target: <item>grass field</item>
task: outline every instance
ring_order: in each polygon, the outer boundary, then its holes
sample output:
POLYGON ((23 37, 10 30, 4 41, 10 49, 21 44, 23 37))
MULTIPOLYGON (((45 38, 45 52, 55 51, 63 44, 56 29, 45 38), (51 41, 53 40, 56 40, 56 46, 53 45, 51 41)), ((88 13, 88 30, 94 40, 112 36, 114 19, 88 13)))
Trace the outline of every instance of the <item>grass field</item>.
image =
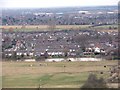
POLYGON ((25 88, 31 87, 32 88, 38 88, 39 86, 39 85, 44 88, 78 88, 82 86, 88 77, 88 76, 90 73, 94 73, 97 74, 98 77, 108 78, 109 74, 108 72, 110 67, 113 65, 117 65, 117 61, 100 61, 96 62, 3 62, 2 65, 3 72, 2 76, 3 80, 3 88, 7 87, 7 88, 11 87, 18 88, 24 87, 25 88), (43 66, 38 65, 41 63, 43 66), (107 65, 107 67, 106 68, 103 66, 107 65), (103 72, 103 74, 100 74, 100 72, 103 72), (47 65, 47 66, 45 65, 46 63, 47 65), (32 67, 30 66, 31 64, 32 66, 32 67), (62 67, 65 66, 67 67, 62 67))
POLYGON ((9 31, 23 31, 27 32, 32 31, 43 31, 58 30, 87 30, 85 29, 90 30, 94 30, 105 31, 109 32, 114 31, 119 31, 116 29, 109 29, 109 27, 114 27, 118 28, 118 25, 105 25, 93 27, 90 28, 91 25, 57 25, 53 28, 49 28, 51 27, 47 25, 29 25, 24 27, 19 25, 20 26, 0 26, 0 28, 5 28, 2 30, 9 31))
POLYGON ((4 30, 8 30, 9 32, 9 30, 18 31, 34 31, 32 30, 38 31, 42 30, 46 31, 44 30, 48 31, 52 30, 50 29, 55 30, 53 29, 58 30, 75 30, 87 28, 91 25, 57 25, 53 28, 54 27, 51 28, 50 26, 46 25, 29 25, 24 27, 19 25, 20 26, 0 26, 0 28, 4 28, 4 30))
POLYGON ((95 30, 107 32, 118 32, 118 25, 103 25, 101 26, 97 26, 93 28, 95 30), (111 30, 110 28, 111 26, 111 30), (117 29, 114 29, 115 28, 117 29))

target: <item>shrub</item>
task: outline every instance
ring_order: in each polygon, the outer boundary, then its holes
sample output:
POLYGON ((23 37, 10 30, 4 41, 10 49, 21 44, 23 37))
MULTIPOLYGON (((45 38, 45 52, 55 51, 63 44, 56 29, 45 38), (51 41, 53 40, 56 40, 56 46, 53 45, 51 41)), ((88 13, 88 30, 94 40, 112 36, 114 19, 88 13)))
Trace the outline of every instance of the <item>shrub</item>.
POLYGON ((85 89, 86 87, 86 89, 91 88, 104 88, 102 90, 106 88, 107 88, 106 82, 105 82, 103 78, 98 79, 96 76, 97 75, 91 74, 90 74, 87 80, 83 86, 82 85, 81 89, 85 89))

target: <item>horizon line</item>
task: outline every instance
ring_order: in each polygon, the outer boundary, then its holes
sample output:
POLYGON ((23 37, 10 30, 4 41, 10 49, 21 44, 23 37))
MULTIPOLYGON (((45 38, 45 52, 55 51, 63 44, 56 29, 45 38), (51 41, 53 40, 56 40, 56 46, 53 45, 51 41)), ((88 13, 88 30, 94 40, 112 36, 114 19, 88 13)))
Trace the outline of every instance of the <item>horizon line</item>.
POLYGON ((118 7, 118 5, 95 5, 91 6, 60 6, 56 7, 58 6, 52 7, 2 7, 2 9, 48 9, 61 8, 78 8, 91 7, 110 7, 115 6, 113 7, 118 7))

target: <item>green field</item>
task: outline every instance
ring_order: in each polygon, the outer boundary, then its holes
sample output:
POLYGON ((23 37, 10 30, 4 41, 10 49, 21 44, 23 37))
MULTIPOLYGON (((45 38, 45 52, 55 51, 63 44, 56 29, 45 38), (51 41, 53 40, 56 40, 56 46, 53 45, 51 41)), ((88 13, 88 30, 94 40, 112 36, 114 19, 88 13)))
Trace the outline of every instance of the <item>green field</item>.
POLYGON ((3 78, 2 82, 3 88, 8 88, 12 87, 17 88, 24 88, 22 87, 29 88, 38 88, 39 86, 39 85, 44 88, 78 88, 82 86, 87 79, 89 74, 92 73, 98 74, 96 75, 99 77, 108 78, 109 74, 108 72, 110 67, 113 65, 117 65, 117 61, 97 61, 99 62, 3 62, 2 64, 3 74, 2 78, 3 78), (42 65, 43 66, 38 65, 41 63, 42 65), (104 66, 106 65, 107 67, 105 68, 104 66), (30 66, 31 64, 32 66, 32 67, 30 66), (100 73, 103 72, 103 74, 100 73), (62 67, 65 66, 67 67, 62 67), (47 63, 47 67, 46 65, 47 63))
POLYGON ((3 31, 18 31, 16 32, 21 31, 27 32, 36 31, 49 31, 53 30, 51 31, 58 30, 93 30, 108 31, 117 31, 118 25, 105 25, 99 26, 91 27, 91 25, 57 25, 54 27, 47 25, 32 25, 24 26, 18 25, 20 26, 14 25, 16 26, 0 26, 1 29, 2 27, 3 31), (111 26, 111 30, 110 28, 111 26), (115 28, 117 29, 114 29, 115 28))
POLYGON ((118 25, 104 25, 100 26, 97 26, 93 28, 102 29, 109 29, 111 26, 111 30, 113 28, 118 28, 118 25))
POLYGON ((76 30, 88 28, 90 25, 57 25, 54 27, 47 25, 32 25, 24 26, 24 27, 20 25, 19 26, 15 25, 16 26, 0 26, 0 28, 3 28, 3 30, 8 31, 26 31, 24 32, 28 31, 26 32, 31 31, 42 31, 40 30, 44 31, 42 30, 46 31, 57 30, 76 30))

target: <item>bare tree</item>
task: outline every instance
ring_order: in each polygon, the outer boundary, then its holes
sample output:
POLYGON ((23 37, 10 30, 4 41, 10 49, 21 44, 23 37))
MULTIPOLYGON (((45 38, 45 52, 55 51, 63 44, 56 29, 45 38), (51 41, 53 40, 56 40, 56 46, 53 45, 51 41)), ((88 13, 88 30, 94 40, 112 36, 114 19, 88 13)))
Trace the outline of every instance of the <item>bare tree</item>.
POLYGON ((52 15, 48 22, 48 28, 51 32, 52 31, 56 28, 56 23, 54 15, 53 17, 52 15))

